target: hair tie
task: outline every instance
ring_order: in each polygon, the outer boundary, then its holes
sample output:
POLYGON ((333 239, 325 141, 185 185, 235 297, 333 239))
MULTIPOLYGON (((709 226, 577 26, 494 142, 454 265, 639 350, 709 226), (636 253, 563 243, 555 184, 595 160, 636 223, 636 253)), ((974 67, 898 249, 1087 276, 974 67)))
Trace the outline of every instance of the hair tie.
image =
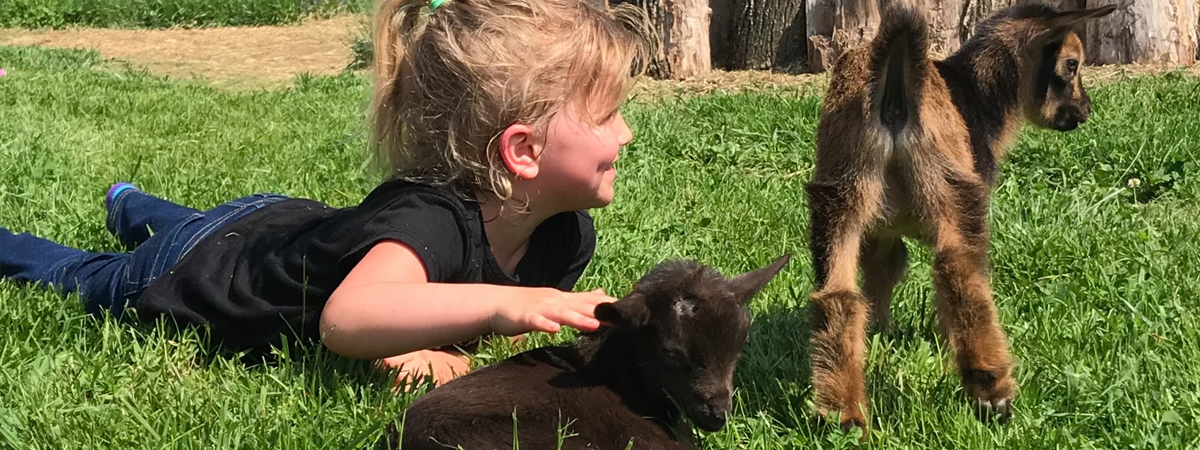
POLYGON ((430 0, 429 3, 429 7, 431 12, 436 10, 445 3, 446 0, 430 0))

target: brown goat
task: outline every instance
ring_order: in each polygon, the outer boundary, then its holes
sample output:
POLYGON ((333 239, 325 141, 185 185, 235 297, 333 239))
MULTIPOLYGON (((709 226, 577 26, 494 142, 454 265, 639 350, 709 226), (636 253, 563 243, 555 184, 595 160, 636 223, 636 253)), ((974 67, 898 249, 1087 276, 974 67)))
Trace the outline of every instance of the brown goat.
POLYGON ((1090 114, 1090 100, 1079 79, 1085 51, 1073 29, 1085 20, 1110 14, 1116 7, 1061 12, 1041 4, 1006 8, 979 25, 976 35, 946 60, 934 61, 928 56, 930 37, 924 14, 902 5, 886 10, 879 32, 869 44, 841 55, 833 71, 818 129, 815 173, 806 188, 811 210, 811 249, 816 273, 811 344, 813 382, 819 411, 824 417, 836 412, 843 428, 866 425, 867 407, 863 369, 865 330, 870 315, 886 329, 893 287, 903 278, 908 256, 902 236, 912 237, 934 248, 933 274, 939 330, 954 352, 966 393, 975 399, 980 417, 1007 421, 1016 389, 1007 342, 989 288, 987 207, 998 164, 1014 138, 1022 117, 1039 126, 1064 131, 1075 129, 1090 114), (856 282, 857 269, 862 268, 862 289, 856 282))
POLYGON ((722 428, 732 407, 734 368, 748 336, 750 321, 747 301, 779 272, 789 258, 785 255, 766 267, 729 279, 698 263, 685 261, 664 262, 646 274, 622 300, 596 307, 596 318, 610 325, 569 345, 533 349, 456 379, 423 396, 410 405, 400 419, 402 432, 392 427, 384 446, 406 450, 463 449, 477 450, 512 449, 515 441, 523 449, 605 450, 640 449, 692 449, 692 429, 683 419, 684 415, 702 429, 712 431, 722 428))

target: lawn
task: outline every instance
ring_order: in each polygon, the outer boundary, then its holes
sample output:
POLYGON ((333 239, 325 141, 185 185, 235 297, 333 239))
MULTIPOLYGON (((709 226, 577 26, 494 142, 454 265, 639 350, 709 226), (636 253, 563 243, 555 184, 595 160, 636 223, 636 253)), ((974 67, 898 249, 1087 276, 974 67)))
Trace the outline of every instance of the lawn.
MULTIPOLYGON (((1090 88, 1096 113, 1080 130, 1066 134, 1026 128, 1005 164, 991 208, 993 284, 1003 321, 1012 343, 1021 390, 1010 425, 982 425, 974 417, 934 325, 928 251, 914 248, 909 278, 896 289, 893 330, 869 340, 868 385, 877 430, 864 448, 963 449, 1200 448, 1200 161, 1200 78, 1168 74, 1117 80, 1090 88)), ((102 194, 111 182, 129 180, 163 197, 203 209, 243 194, 266 191, 313 198, 338 206, 355 204, 379 179, 366 165, 364 114, 367 86, 361 76, 302 77, 286 91, 227 92, 128 70, 88 52, 0 48, 0 152, 0 225, 93 250, 116 251, 119 245, 103 228, 102 194)), ((791 265, 753 301, 754 328, 737 374, 736 411, 725 431, 702 435, 707 449, 847 448, 854 439, 817 422, 807 378, 806 309, 813 276, 807 253, 808 213, 802 185, 811 171, 820 98, 797 91, 634 99, 624 110, 637 137, 620 159, 616 203, 595 213, 599 237, 597 255, 577 288, 623 293, 647 269, 664 258, 693 257, 729 274, 757 267, 786 252, 794 255, 791 265)), ((280 360, 262 365, 211 350, 192 331, 88 317, 76 300, 0 280, 0 448, 247 448, 367 448, 413 396, 391 394, 387 379, 362 362, 339 358, 311 344, 280 349, 280 360)), ((477 357, 483 365, 517 350, 493 341, 477 357)))
POLYGON ((347 12, 362 13, 370 11, 371 3, 365 0, 0 0, 0 27, 44 28, 61 28, 74 26, 132 28, 200 27, 252 25, 279 25, 296 23, 307 17, 324 16, 347 12))

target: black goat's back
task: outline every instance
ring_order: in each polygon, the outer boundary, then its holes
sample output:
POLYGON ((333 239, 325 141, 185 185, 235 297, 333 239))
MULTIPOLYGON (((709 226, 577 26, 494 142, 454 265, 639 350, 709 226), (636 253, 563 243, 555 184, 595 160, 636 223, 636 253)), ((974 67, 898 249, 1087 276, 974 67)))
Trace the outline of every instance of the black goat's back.
POLYGON ((402 433, 391 428, 388 444, 392 449, 399 440, 404 450, 441 450, 457 448, 472 450, 513 449, 514 421, 520 449, 624 450, 632 437, 634 449, 684 449, 693 448, 672 440, 665 429, 635 412, 636 407, 621 399, 610 387, 588 378, 580 370, 580 357, 572 345, 534 349, 514 356, 498 364, 480 369, 450 382, 419 398, 406 409, 402 433), (558 439, 563 431, 567 436, 559 448, 558 439))

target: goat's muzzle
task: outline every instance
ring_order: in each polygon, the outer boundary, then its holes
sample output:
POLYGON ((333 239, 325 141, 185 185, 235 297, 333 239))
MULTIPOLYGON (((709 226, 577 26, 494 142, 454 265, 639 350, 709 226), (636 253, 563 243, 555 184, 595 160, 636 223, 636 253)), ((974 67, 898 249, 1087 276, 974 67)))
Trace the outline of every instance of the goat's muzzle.
POLYGON ((697 407, 697 411, 690 418, 697 427, 705 431, 713 432, 722 429, 726 424, 729 411, 726 408, 716 407, 706 404, 702 404, 697 407))
MULTIPOLYGON (((1050 124, 1050 128, 1059 131, 1070 131, 1078 128, 1079 124, 1086 122, 1088 118, 1088 111, 1084 109, 1071 107, 1063 107, 1058 110, 1050 124)), ((1084 107, 1090 108, 1085 105, 1084 107)))

